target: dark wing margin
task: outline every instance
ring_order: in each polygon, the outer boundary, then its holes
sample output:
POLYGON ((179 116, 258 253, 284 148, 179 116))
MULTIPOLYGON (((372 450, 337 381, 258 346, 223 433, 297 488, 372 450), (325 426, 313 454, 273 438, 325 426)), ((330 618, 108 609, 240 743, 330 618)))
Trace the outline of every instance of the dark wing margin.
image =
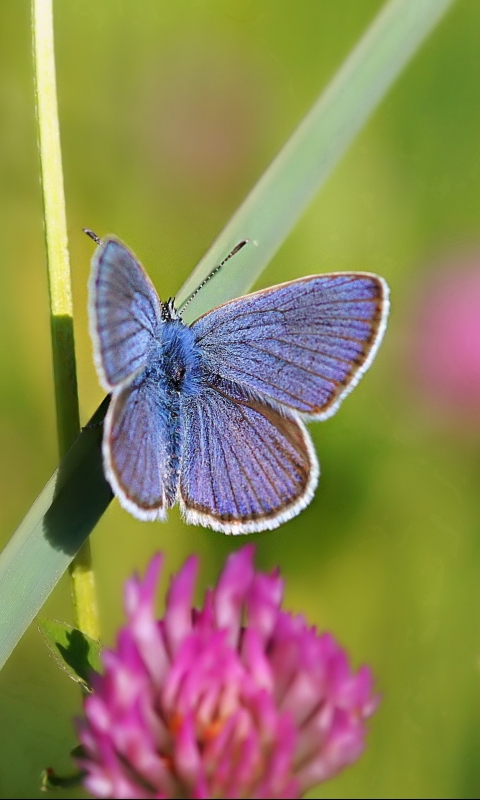
POLYGON ((212 375, 236 383, 255 396, 265 397, 267 402, 287 407, 308 418, 324 419, 334 413, 371 364, 382 339, 388 315, 388 286, 381 277, 367 273, 333 273, 307 277, 267 289, 229 302, 207 313, 194 322, 192 327, 212 375))
POLYGON ((188 523, 203 525, 228 534, 250 533, 274 528, 296 515, 311 501, 318 479, 318 464, 310 438, 301 421, 281 414, 273 408, 254 401, 236 401, 213 389, 206 388, 198 397, 184 399, 182 410, 182 436, 183 448, 178 491, 180 507, 188 523))
POLYGON ((121 242, 112 235, 104 238, 94 254, 89 285, 89 309, 90 331, 93 342, 95 362, 100 380, 104 388, 109 391, 127 381, 145 365, 148 351, 157 330, 161 317, 160 303, 155 289, 143 268, 131 251, 121 242))
POLYGON ((151 387, 138 380, 136 384, 132 384, 114 393, 105 419, 103 441, 103 454, 105 475, 121 505, 134 516, 142 520, 165 519, 168 505, 165 483, 168 478, 167 464, 168 466, 169 434, 166 424, 162 424, 163 416, 159 411, 157 398, 151 387))

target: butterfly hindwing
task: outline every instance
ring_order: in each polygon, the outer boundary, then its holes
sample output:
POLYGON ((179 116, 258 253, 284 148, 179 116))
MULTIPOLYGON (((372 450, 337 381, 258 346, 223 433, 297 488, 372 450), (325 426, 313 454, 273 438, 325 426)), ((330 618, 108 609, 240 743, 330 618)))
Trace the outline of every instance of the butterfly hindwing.
POLYGON ((173 493, 170 484, 176 477, 169 474, 169 465, 172 459, 172 439, 168 418, 165 414, 155 387, 141 379, 135 379, 132 384, 114 393, 105 420, 103 443, 103 452, 106 475, 122 505, 137 517, 145 520, 164 519, 169 502, 166 498, 173 493))
POLYGON ((251 400, 232 399, 215 389, 206 387, 198 397, 186 399, 182 406, 182 455, 178 494, 181 507, 188 522, 205 525, 226 533, 245 533, 274 528, 300 511, 311 499, 317 482, 318 463, 308 434, 300 420, 284 416, 274 409, 251 400))
POLYGON ((149 348, 156 334, 161 316, 159 299, 155 289, 142 267, 127 247, 114 237, 110 236, 104 239, 94 255, 90 283, 90 326, 97 369, 104 388, 108 391, 128 380, 146 364, 149 348))
POLYGON ((192 326, 212 374, 236 383, 248 390, 310 418, 326 418, 336 411, 341 400, 356 384, 371 362, 382 338, 388 311, 388 287, 380 277, 366 273, 334 273, 304 278, 267 289, 229 302, 203 315, 192 326))

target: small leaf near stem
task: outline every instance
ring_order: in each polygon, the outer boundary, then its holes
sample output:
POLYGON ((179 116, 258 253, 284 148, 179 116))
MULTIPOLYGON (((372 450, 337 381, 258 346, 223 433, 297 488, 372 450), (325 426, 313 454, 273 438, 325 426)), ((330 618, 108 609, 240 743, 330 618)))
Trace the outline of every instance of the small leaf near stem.
POLYGON ((45 792, 62 789, 66 790, 75 788, 81 785, 85 775, 84 771, 76 771, 68 775, 61 776, 53 768, 46 768, 41 775, 41 791, 45 792))
POLYGON ((79 630, 62 622, 49 619, 38 619, 39 629, 59 666, 76 682, 80 683, 86 691, 90 691, 90 683, 92 674, 100 672, 101 668, 100 654, 102 646, 99 641, 91 638, 79 630))

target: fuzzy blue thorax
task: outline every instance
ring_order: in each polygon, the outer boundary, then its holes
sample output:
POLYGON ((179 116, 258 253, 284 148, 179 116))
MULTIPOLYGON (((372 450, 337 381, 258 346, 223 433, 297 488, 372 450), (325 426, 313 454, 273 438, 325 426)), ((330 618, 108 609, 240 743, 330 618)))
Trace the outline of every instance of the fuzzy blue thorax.
POLYGON ((148 360, 147 370, 164 383, 167 394, 171 391, 186 397, 196 395, 200 390, 201 356, 192 330, 178 317, 167 319, 160 324, 157 338, 148 360))

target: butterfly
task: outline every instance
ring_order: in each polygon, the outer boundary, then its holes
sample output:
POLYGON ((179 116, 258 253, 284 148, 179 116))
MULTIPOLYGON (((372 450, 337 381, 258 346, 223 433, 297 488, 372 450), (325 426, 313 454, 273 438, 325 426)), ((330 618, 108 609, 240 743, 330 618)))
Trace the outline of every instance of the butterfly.
POLYGON ((388 286, 382 278, 362 271, 313 275, 265 289, 220 305, 188 325, 183 322, 172 298, 163 303, 136 256, 112 234, 100 240, 92 234, 98 245, 93 257, 89 291, 90 329, 99 381, 112 398, 104 422, 102 449, 105 475, 122 507, 141 520, 165 520, 169 508, 178 502, 186 521, 229 534, 250 533, 274 528, 298 514, 311 501, 319 476, 318 460, 304 422, 331 417, 371 364, 384 334, 388 312, 388 286))

